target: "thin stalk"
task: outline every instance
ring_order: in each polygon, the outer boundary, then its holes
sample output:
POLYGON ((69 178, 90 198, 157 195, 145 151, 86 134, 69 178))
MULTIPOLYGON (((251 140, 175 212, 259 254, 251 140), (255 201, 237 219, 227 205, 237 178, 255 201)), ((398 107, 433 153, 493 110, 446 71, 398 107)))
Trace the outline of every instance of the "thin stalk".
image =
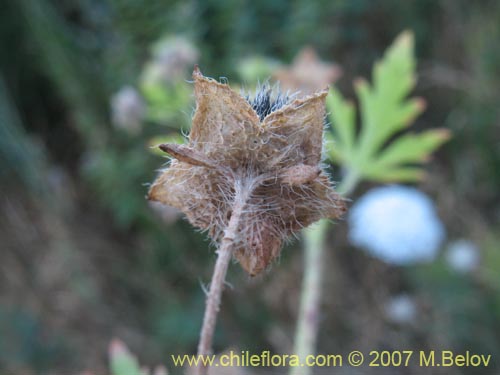
MULTIPOLYGON (((302 363, 305 363, 306 356, 316 354, 316 346, 319 324, 320 307, 322 290, 323 276, 323 261, 325 249, 325 239, 328 232, 328 220, 321 220, 314 226, 308 229, 304 233, 304 272, 301 293, 299 313, 294 344, 294 354, 298 355, 302 363)), ((359 176, 355 173, 351 171, 345 177, 337 189, 339 193, 345 196, 349 195, 355 188, 359 180, 359 176)), ((312 371, 311 367, 305 366, 291 368, 290 375, 309 375, 312 371)))
MULTIPOLYGON (((298 355, 302 363, 305 363, 307 355, 314 354, 318 330, 319 308, 320 303, 322 278, 323 269, 322 265, 323 245, 324 236, 327 231, 328 223, 326 220, 322 220, 314 226, 306 230, 304 234, 304 244, 305 248, 304 263, 305 261, 299 314, 297 324, 294 350, 294 354, 298 355)), ((310 373, 310 369, 306 367, 293 367, 291 371, 291 375, 304 375, 310 373)))
MULTIPOLYGON (((206 305, 198 348, 198 358, 213 354, 212 345, 216 324, 217 317, 220 307, 222 293, 224 289, 225 279, 229 263, 232 257, 233 250, 239 224, 250 190, 244 187, 242 188, 237 188, 231 218, 224 232, 224 236, 217 252, 218 255, 208 294, 206 301, 206 305)), ((197 367, 197 375, 203 375, 207 373, 208 368, 202 365, 197 367)))
POLYGON ((350 170, 346 173, 346 175, 345 176, 339 184, 336 189, 338 193, 345 197, 349 196, 355 189, 360 180, 360 177, 358 173, 354 171, 350 170))

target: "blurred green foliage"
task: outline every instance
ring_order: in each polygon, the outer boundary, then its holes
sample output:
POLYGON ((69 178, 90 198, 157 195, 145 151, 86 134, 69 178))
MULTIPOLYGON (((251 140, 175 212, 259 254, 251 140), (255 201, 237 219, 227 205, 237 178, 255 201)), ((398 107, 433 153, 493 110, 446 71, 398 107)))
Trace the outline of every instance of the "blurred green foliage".
POLYGON ((43 153, 35 143, 28 136, 22 127, 17 109, 10 96, 4 81, 3 77, 0 76, 0 122, 2 125, 0 128, 0 164, 2 167, 0 170, 0 180, 6 181, 11 178, 18 179, 31 188, 39 191, 43 189, 41 185, 41 178, 39 169, 43 168, 43 153))
POLYGON ((48 333, 44 327, 42 321, 30 312, 17 309, 1 307, 0 310, 0 329, 2 333, 0 340, 0 363, 15 363, 20 367, 26 366, 27 363, 34 367, 44 371, 49 369, 54 366, 54 357, 71 355, 65 348, 64 338, 54 336, 48 333))

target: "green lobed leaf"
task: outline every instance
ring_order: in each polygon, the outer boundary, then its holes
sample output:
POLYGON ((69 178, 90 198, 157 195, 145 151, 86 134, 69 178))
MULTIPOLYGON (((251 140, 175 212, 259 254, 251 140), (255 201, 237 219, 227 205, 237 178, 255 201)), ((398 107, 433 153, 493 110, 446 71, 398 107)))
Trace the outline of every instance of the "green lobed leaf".
POLYGON ((414 87, 416 82, 415 73, 416 62, 414 56, 414 38, 411 32, 405 31, 398 36, 392 45, 386 52, 382 61, 376 64, 373 73, 374 85, 377 95, 385 98, 386 101, 396 103, 407 95, 414 87))
POLYGON ((343 98, 337 90, 332 89, 326 103, 330 113, 333 135, 327 136, 327 140, 334 138, 335 142, 329 142, 328 155, 333 162, 340 164, 362 178, 383 182, 414 182, 425 176, 421 167, 407 164, 423 163, 428 159, 430 154, 451 137, 446 129, 430 130, 417 135, 411 134, 400 136, 387 146, 383 148, 396 133, 411 125, 416 117, 425 110, 425 101, 420 98, 407 98, 416 82, 413 33, 407 31, 402 33, 388 49, 381 60, 375 64, 373 71, 373 85, 361 78, 355 82, 355 92, 358 97, 361 124, 358 136, 356 136, 356 127, 355 110, 352 104, 343 98))
POLYGON ((360 146, 363 153, 367 157, 372 156, 385 142, 392 135, 403 128, 414 118, 423 111, 423 102, 416 100, 408 102, 404 100, 414 86, 415 82, 415 60, 413 56, 414 44, 412 33, 404 32, 396 40, 385 54, 383 59, 376 64, 373 73, 373 87, 364 80, 358 80, 355 85, 356 92, 360 100, 362 123, 360 138, 360 146))
POLYGON ((386 168, 400 164, 407 163, 412 163, 425 162, 429 156, 429 155, 450 138, 450 132, 444 129, 436 129, 423 132, 419 134, 407 134, 398 138, 382 151, 381 155, 377 159, 376 165, 386 168))
POLYGON ((377 169, 373 168, 367 169, 364 174, 366 178, 377 181, 382 182, 416 182, 421 180, 425 177, 425 172, 419 167, 396 167, 398 168, 382 169, 377 169))
POLYGON ((338 164, 346 163, 348 162, 342 158, 347 155, 346 154, 346 153, 340 151, 339 147, 341 146, 337 140, 331 132, 329 132, 325 134, 325 136, 327 155, 328 159, 338 164))
POLYGON ((334 88, 332 88, 326 100, 328 109, 329 108, 333 110, 329 115, 330 121, 335 125, 334 129, 336 134, 336 139, 338 139, 338 143, 336 147, 341 148, 344 153, 352 152, 354 147, 356 127, 355 126, 355 109, 352 103, 344 99, 339 91, 334 88))

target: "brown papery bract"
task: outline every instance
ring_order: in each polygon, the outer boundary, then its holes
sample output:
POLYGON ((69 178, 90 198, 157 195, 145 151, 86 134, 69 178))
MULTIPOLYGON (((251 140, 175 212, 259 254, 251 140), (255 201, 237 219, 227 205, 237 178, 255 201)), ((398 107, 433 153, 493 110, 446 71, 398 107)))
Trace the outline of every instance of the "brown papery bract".
POLYGON ((331 183, 320 166, 327 90, 291 102, 266 116, 262 122, 247 100, 226 85, 204 76, 196 67, 193 74, 196 102, 196 108, 188 145, 161 145, 160 148, 174 157, 169 167, 161 173, 150 189, 148 198, 177 208, 184 212, 192 225, 207 231, 214 241, 221 241, 236 203, 243 208, 232 252, 249 275, 256 275, 268 266, 279 254, 284 240, 301 229, 322 218, 337 218, 346 210, 343 201, 335 192, 331 183), (243 202, 236 202, 240 197, 237 191, 246 191, 243 202))

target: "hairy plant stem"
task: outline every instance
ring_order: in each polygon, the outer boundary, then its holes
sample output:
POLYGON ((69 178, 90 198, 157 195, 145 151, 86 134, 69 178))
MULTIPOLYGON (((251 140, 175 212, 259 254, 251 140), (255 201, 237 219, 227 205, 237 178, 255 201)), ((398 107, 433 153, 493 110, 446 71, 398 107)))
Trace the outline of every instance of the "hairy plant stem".
MULTIPOLYGON (((216 325, 217 316, 220 309, 221 298, 224 287, 226 275, 229 263, 232 257, 233 250, 241 217, 249 195, 251 190, 248 186, 240 185, 235 186, 235 197, 230 220, 226 228, 217 253, 218 255, 215 267, 206 301, 206 305, 198 348, 198 356, 205 356, 213 354, 212 347, 212 343, 216 325)), ((202 365, 197 367, 197 375, 203 375, 207 373, 208 368, 202 365)))
MULTIPOLYGON (((325 247, 325 241, 328 230, 328 220, 321 220, 315 225, 304 231, 304 270, 300 301, 299 314, 297 322, 294 344, 294 354, 299 356, 301 363, 306 363, 306 356, 316 354, 316 344, 318 332, 323 278, 323 267, 325 247)), ((349 171, 338 186, 337 191, 341 194, 345 196, 349 195, 355 188, 359 180, 358 174, 353 171, 349 171)), ((307 366, 291 367, 290 375, 308 375, 312 373, 312 368, 307 366)))

